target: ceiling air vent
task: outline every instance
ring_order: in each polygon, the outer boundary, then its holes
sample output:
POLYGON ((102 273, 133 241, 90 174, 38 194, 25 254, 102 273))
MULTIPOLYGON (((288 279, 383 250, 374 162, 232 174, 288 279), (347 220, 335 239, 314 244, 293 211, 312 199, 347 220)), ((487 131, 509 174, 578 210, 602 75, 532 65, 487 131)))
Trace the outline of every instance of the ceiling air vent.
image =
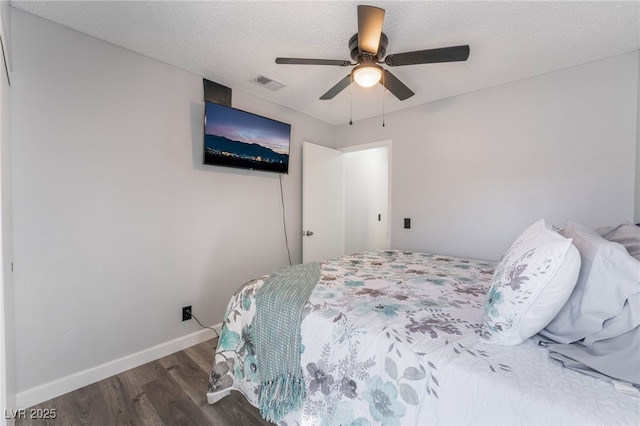
POLYGON ((272 91, 276 91, 286 86, 282 83, 265 76, 259 75, 251 81, 256 84, 266 88, 272 91))

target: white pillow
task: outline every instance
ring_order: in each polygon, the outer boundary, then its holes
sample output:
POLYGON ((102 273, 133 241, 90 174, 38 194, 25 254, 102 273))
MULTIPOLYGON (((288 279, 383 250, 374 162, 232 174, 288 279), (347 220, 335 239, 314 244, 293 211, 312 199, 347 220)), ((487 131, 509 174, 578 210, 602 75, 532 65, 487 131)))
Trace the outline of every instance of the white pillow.
POLYGON ((583 225, 569 221, 564 230, 564 236, 572 238, 581 255, 582 263, 578 281, 570 298, 566 304, 541 334, 557 342, 566 344, 577 341, 603 330, 606 321, 618 316, 623 310, 625 303, 630 296, 640 292, 640 261, 633 258, 621 244, 609 241, 583 225))
POLYGON ((518 345, 541 330, 553 319, 567 301, 576 283, 580 267, 580 256, 578 250, 571 244, 571 240, 548 228, 542 219, 529 227, 514 241, 496 268, 489 291, 486 297, 481 338, 487 343, 510 345, 518 345))

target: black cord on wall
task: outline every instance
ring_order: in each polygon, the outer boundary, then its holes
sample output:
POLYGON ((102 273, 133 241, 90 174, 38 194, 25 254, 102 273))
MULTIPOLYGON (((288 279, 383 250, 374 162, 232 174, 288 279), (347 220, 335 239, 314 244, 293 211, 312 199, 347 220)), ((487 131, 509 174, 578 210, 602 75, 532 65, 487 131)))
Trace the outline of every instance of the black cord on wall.
POLYGON ((286 249, 287 249, 289 265, 292 265, 291 255, 290 252, 287 233, 286 220, 285 207, 283 191, 282 180, 282 173, 281 175, 280 173, 279 178, 280 191, 281 195, 282 211, 283 225, 285 241, 286 249))
POLYGON ((188 310, 189 315, 203 328, 211 330, 215 333, 216 337, 220 338, 218 332, 214 328, 205 326, 201 323, 193 313, 191 310, 188 310))

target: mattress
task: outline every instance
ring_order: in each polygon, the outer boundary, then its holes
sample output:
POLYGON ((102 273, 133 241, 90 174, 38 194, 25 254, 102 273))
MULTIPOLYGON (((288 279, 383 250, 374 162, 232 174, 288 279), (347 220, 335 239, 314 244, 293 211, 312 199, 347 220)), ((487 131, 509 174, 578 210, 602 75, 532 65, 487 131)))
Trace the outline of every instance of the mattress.
MULTIPOLYGON (((488 345, 479 339, 485 299, 495 265, 488 262, 397 250, 382 250, 340 257, 321 263, 321 277, 305 306, 301 326, 302 344, 301 367, 305 377, 306 397, 301 408, 289 414, 278 423, 284 425, 333 425, 522 424, 549 425, 572 424, 640 424, 640 395, 633 390, 618 390, 609 382, 564 368, 548 357, 548 350, 530 339, 517 346, 488 345)), ((230 300, 215 355, 207 397, 212 404, 233 389, 242 392, 250 403, 257 406, 259 387, 253 325, 256 310, 255 295, 266 277, 246 283, 230 300)))

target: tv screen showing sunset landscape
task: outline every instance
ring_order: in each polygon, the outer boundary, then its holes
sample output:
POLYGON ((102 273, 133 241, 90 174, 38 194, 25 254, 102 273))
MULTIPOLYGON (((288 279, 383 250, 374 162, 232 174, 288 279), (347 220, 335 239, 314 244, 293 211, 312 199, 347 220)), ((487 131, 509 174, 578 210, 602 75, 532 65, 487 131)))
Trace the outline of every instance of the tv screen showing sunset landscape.
POLYGON ((291 125, 247 112, 207 101, 205 107, 204 164, 260 170, 284 173, 288 173, 291 125))

